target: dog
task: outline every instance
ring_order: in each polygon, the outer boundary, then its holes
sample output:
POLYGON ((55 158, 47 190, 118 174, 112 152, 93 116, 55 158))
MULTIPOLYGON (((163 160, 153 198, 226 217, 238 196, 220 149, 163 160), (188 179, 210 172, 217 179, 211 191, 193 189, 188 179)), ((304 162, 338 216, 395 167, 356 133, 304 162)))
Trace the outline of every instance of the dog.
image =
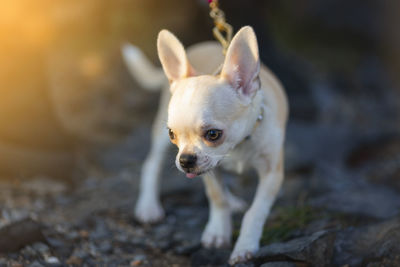
POLYGON ((167 30, 163 30, 159 33, 157 43, 158 53, 164 73, 152 65, 138 48, 130 45, 123 46, 123 55, 131 74, 145 87, 154 89, 164 84, 167 89, 162 91, 161 102, 153 128, 151 150, 143 166, 139 196, 135 211, 138 221, 149 223, 161 220, 164 214, 160 201, 158 188, 160 171, 169 140, 179 148, 175 161, 177 168, 189 178, 203 177, 210 208, 208 222, 202 235, 202 245, 208 248, 230 246, 232 234, 231 213, 244 208, 243 202, 228 191, 224 186, 219 176, 219 169, 240 173, 249 168, 255 169, 259 177, 258 186, 252 204, 244 215, 239 235, 229 260, 230 265, 248 260, 258 251, 264 224, 283 181, 284 175, 284 145, 285 131, 288 114, 288 104, 286 95, 280 82, 260 61, 256 36, 251 26, 245 26, 239 30, 230 43, 225 59, 221 52, 221 47, 215 42, 201 43, 189 48, 186 52, 179 40, 167 30), (167 121, 168 135, 165 129, 164 121, 167 121), (212 73, 221 66, 218 74, 212 73))

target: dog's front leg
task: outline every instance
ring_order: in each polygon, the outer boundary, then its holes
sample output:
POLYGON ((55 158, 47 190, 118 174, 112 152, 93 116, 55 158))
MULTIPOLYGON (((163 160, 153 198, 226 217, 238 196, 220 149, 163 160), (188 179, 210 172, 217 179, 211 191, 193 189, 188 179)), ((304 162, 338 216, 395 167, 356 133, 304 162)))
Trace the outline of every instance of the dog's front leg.
POLYGON ((207 195, 209 200, 209 219, 205 229, 202 235, 202 245, 208 248, 213 247, 220 247, 229 246, 231 242, 232 229, 231 214, 231 210, 228 201, 221 179, 217 176, 215 172, 210 172, 205 174, 203 178, 205 184, 206 190, 207 195))
POLYGON ((282 158, 274 167, 267 171, 265 167, 257 168, 259 178, 259 182, 254 200, 251 206, 244 216, 240 230, 240 234, 230 258, 229 263, 233 265, 233 264, 250 259, 259 248, 259 243, 262 233, 265 221, 269 214, 272 205, 281 186, 283 178, 283 165, 282 158))
POLYGON ((170 96, 169 90, 163 89, 159 109, 155 120, 153 126, 152 132, 151 147, 150 151, 143 165, 142 169, 139 194, 135 209, 135 215, 138 220, 143 223, 152 223, 161 220, 164 216, 164 211, 160 203, 159 188, 159 178, 167 149, 169 145, 169 140, 165 125, 167 113, 167 107, 170 96))

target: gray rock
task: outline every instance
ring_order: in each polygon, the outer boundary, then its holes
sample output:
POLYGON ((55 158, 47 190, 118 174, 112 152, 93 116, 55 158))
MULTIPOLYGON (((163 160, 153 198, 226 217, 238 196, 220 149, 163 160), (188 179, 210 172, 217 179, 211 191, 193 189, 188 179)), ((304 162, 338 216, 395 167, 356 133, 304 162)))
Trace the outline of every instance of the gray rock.
POLYGON ((106 254, 112 253, 113 249, 111 242, 110 242, 106 240, 104 241, 103 241, 98 245, 98 249, 101 253, 106 254))
POLYGON ((227 264, 230 254, 231 251, 227 249, 210 249, 212 250, 204 249, 200 249, 191 255, 191 266, 230 266, 227 264))
POLYGON ((85 251, 81 249, 78 249, 74 250, 74 251, 72 255, 74 257, 85 260, 86 259, 90 257, 89 253, 88 253, 85 251))
POLYGON ((186 242, 180 246, 177 246, 174 250, 175 253, 179 255, 189 255, 198 250, 201 248, 201 245, 199 241, 195 241, 193 242, 186 243, 188 242, 186 242))
POLYGON ((374 184, 367 181, 361 176, 350 172, 338 166, 332 166, 324 165, 318 167, 314 176, 311 180, 311 186, 310 190, 313 195, 308 202, 311 206, 327 209, 331 211, 346 213, 352 215, 365 216, 380 219, 388 219, 398 214, 400 210, 400 195, 393 189, 387 186, 374 184))
POLYGON ((159 240, 167 238, 170 239, 170 237, 172 234, 174 230, 174 227, 170 225, 166 224, 162 224, 154 229, 154 234, 159 240))
POLYGON ((36 261, 32 262, 32 263, 27 266, 29 267, 44 267, 44 265, 43 265, 39 262, 37 261, 36 261))
POLYGON ((173 245, 174 244, 172 240, 168 239, 163 239, 165 240, 161 240, 157 242, 157 248, 158 248, 163 251, 166 251, 170 249, 173 245))
POLYGON ((36 250, 30 246, 27 246, 23 248, 20 252, 24 257, 33 257, 37 255, 38 254, 37 250, 36 250))
POLYGON ((354 188, 342 191, 331 192, 313 199, 308 203, 313 206, 321 208, 325 208, 332 211, 336 211, 359 216, 361 215, 380 219, 389 218, 399 214, 400 206, 400 195, 396 194, 393 190, 386 188, 379 188, 379 186, 372 187, 368 188, 359 188, 358 190, 354 190, 354 188))
POLYGON ((290 260, 298 262, 302 262, 316 266, 325 266, 331 262, 333 251, 333 247, 335 234, 333 232, 325 231, 320 231, 308 236, 294 239, 284 243, 274 243, 261 248, 255 255, 254 261, 258 264, 266 263, 272 261, 285 261, 290 260))
POLYGON ((42 228, 43 228, 41 224, 31 219, 23 219, 25 220, 18 221, 3 227, 0 230, 0 253, 4 253, 17 251, 23 247, 36 242, 44 242, 45 238, 42 232, 42 228))
POLYGON ((341 266, 347 264, 351 266, 364 266, 368 263, 382 264, 390 262, 397 264, 384 265, 387 266, 400 266, 400 245, 400 218, 396 218, 382 223, 378 223, 373 225, 359 228, 351 228, 338 232, 335 243, 333 262, 336 265, 341 266))
POLYGON ((325 209, 331 211, 379 219, 387 219, 399 214, 400 208, 400 195, 392 188, 386 185, 380 185, 367 181, 364 176, 349 170, 342 165, 337 165, 320 162, 317 166, 313 175, 304 186, 310 194, 308 204, 315 207, 325 209))
POLYGON ((100 218, 95 218, 95 228, 94 230, 90 232, 90 238, 97 239, 102 239, 110 237, 111 234, 109 229, 107 225, 104 221, 99 219, 100 218))
POLYGON ((37 242, 32 245, 32 248, 41 253, 42 254, 43 254, 49 251, 49 247, 45 244, 41 242, 37 242))
POLYGON ((236 267, 255 267, 255 264, 251 262, 242 262, 244 263, 240 263, 233 265, 236 267))
POLYGON ((296 265, 292 262, 284 261, 281 261, 277 262, 271 262, 262 264, 260 267, 296 267, 296 265))
POLYGON ((147 256, 143 254, 138 254, 140 255, 135 255, 133 259, 133 261, 145 261, 147 260, 147 256))
POLYGON ((46 258, 46 263, 52 265, 56 265, 60 264, 60 260, 56 257, 52 256, 46 258))

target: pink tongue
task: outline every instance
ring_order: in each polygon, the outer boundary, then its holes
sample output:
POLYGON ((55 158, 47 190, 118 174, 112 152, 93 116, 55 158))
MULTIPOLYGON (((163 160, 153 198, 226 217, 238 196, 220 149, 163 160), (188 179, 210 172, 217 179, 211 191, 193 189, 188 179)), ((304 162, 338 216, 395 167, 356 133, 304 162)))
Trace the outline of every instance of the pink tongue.
POLYGON ((191 179, 196 177, 197 175, 193 173, 187 173, 186 176, 187 178, 191 178, 191 179))

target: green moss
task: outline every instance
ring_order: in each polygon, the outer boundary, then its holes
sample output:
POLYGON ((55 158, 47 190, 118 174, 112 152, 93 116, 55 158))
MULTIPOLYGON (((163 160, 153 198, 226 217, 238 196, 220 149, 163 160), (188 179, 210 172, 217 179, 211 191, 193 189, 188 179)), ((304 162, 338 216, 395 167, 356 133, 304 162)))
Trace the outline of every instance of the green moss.
MULTIPOLYGON (((284 241, 289 239, 294 230, 300 230, 307 226, 311 221, 319 217, 319 212, 315 210, 308 206, 303 206, 295 207, 286 207, 277 209, 274 216, 269 218, 268 219, 264 228, 263 234, 260 241, 261 245, 265 245, 271 243, 284 241)), ((235 240, 238 238, 240 231, 240 225, 238 220, 235 220, 233 235, 233 239, 235 240)))
MULTIPOLYGON (((267 219, 260 242, 261 246, 276 242, 283 242, 293 238, 295 231, 299 231, 300 233, 313 221, 319 220, 323 219, 329 228, 342 229, 349 227, 356 226, 365 225, 365 223, 372 223, 378 220, 362 216, 356 216, 353 214, 347 214, 339 212, 330 211, 323 209, 314 208, 305 204, 302 204, 298 206, 290 206, 277 208, 267 219)), ((233 240, 235 241, 238 237, 240 233, 240 218, 235 218, 234 223, 233 240)))
POLYGON ((264 244, 275 242, 283 241, 288 239, 293 231, 295 230, 304 228, 308 223, 317 217, 316 211, 308 206, 302 206, 298 207, 289 207, 281 208, 277 210, 277 215, 266 223, 261 240, 261 244, 266 245, 264 244))

